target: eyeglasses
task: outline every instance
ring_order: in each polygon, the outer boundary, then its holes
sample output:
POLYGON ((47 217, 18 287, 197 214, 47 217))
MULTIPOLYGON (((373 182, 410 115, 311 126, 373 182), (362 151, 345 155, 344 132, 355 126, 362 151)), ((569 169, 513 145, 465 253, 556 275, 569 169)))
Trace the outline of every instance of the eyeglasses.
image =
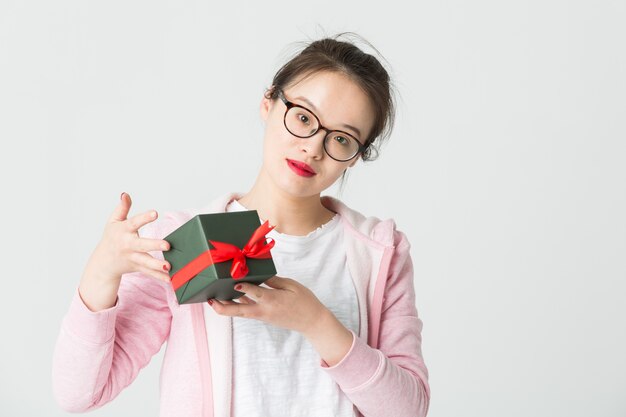
POLYGON ((340 162, 345 162, 350 160, 367 149, 355 138, 346 132, 338 130, 330 130, 322 126, 317 116, 311 111, 304 107, 287 100, 280 89, 277 94, 286 106, 284 121, 285 128, 293 135, 300 138, 309 138, 316 134, 319 130, 323 130, 327 132, 323 144, 324 150, 329 157, 340 162))

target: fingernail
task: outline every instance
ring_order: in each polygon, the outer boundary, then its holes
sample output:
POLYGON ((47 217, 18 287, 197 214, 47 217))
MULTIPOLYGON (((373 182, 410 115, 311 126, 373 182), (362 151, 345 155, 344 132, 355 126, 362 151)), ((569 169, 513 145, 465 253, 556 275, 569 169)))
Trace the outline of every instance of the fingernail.
POLYGON ((122 200, 123 196, 125 193, 126 192, 122 192, 120 196, 120 200, 122 200))
POLYGON ((164 270, 167 271, 169 270, 169 268, 167 264, 164 264, 163 267, 164 270))
POLYGON ((213 300, 211 299, 209 299, 208 302, 211 306, 213 304, 213 300))
POLYGON ((244 287, 240 284, 236 285, 235 288, 234 286, 235 290, 240 290, 244 287))

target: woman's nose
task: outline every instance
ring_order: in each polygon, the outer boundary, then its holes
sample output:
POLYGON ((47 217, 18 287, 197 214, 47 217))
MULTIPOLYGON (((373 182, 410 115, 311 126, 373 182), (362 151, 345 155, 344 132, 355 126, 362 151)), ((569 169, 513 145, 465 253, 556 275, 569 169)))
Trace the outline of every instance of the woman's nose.
POLYGON ((301 149, 308 154, 315 159, 322 159, 324 152, 323 145, 325 137, 327 133, 321 129, 311 137, 305 138, 300 138, 301 143, 300 144, 301 149))

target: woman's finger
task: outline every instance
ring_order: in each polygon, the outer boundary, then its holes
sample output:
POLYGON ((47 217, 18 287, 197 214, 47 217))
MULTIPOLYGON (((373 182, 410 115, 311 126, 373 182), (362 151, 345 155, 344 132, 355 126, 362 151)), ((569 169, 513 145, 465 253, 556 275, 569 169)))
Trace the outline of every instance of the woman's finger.
POLYGON ((151 268, 149 268, 143 265, 137 265, 136 269, 140 272, 141 272, 152 277, 165 282, 171 282, 171 278, 170 278, 169 274, 168 274, 164 272, 160 272, 151 268))
POLYGON ((256 302, 250 298, 245 295, 242 296, 237 299, 240 300, 241 303, 246 304, 253 305, 251 304, 256 304, 256 302))
POLYGON ((134 252, 130 254, 130 260, 136 264, 134 265, 140 266, 152 270, 156 272, 164 273, 169 276, 168 271, 172 268, 169 262, 165 260, 158 259, 146 253, 138 252, 134 252))
POLYGON ((149 210, 149 211, 136 215, 128 219, 128 224, 132 232, 137 232, 142 226, 155 220, 158 218, 158 213, 154 210, 149 210))
POLYGON ((132 204, 132 201, 129 194, 123 192, 120 198, 120 201, 109 218, 109 222, 116 221, 122 221, 126 220, 129 211, 132 204))
POLYGON ((144 238, 138 237, 133 241, 132 246, 132 250, 141 252, 164 251, 168 251, 170 248, 170 244, 166 240, 160 239, 144 238))

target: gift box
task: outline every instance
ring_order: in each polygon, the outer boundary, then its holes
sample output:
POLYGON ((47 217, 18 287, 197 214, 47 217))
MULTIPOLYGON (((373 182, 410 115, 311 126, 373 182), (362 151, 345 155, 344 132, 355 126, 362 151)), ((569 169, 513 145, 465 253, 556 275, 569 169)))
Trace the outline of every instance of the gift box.
POLYGON ((198 214, 175 230, 164 238, 170 245, 170 250, 163 252, 164 257, 171 265, 169 276, 179 304, 185 304, 205 302, 211 298, 222 300, 232 300, 244 295, 233 287, 242 281, 259 285, 277 273, 270 251, 274 244, 273 240, 264 236, 273 228, 267 221, 261 225, 257 210, 237 212, 198 214))

